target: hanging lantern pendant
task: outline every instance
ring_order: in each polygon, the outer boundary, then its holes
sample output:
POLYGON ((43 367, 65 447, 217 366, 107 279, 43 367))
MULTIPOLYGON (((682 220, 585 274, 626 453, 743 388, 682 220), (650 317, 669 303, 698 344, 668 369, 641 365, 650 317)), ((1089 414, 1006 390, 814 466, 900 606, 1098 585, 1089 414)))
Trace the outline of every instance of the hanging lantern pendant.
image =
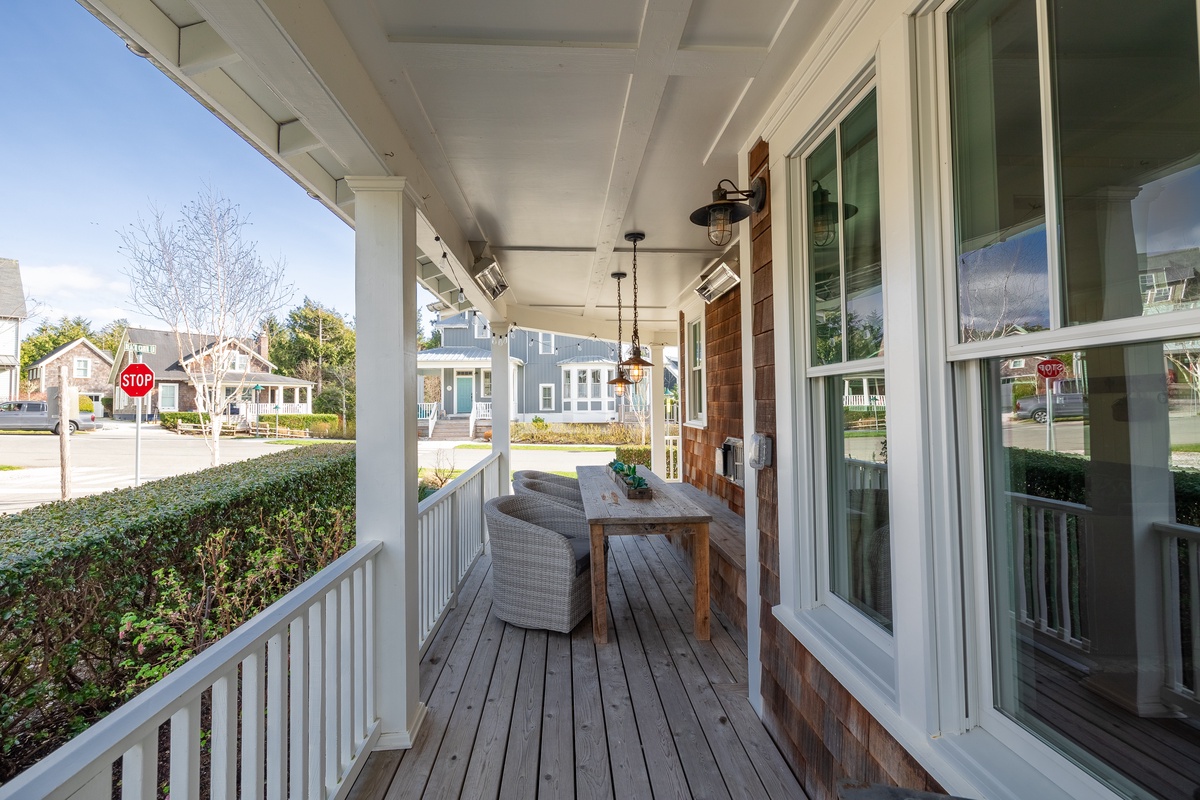
MULTIPOLYGON (((618 320, 618 339, 617 344, 618 354, 616 358, 620 359, 621 342, 623 333, 621 282, 626 276, 625 272, 617 270, 610 274, 617 282, 618 320)), ((612 386, 615 397, 624 397, 627 386, 631 385, 631 381, 626 377, 623 367, 618 363, 615 377, 606 383, 612 386)))
POLYGON ((654 366, 651 362, 643 358, 638 325, 638 291, 637 268, 637 244, 645 239, 645 233, 638 231, 630 231, 625 234, 625 239, 633 244, 633 260, 632 271, 634 296, 633 301, 633 325, 630 342, 631 352, 629 357, 619 364, 627 370, 629 381, 634 384, 640 383, 649 368, 654 366))

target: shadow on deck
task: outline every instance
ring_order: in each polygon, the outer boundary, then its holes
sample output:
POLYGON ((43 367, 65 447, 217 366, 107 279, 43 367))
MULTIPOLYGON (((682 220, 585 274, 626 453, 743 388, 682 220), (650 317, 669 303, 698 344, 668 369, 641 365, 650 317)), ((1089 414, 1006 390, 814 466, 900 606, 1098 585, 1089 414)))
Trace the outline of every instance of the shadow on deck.
POLYGON ((710 643, 692 638, 692 583, 690 565, 663 537, 612 537, 609 561, 610 642, 598 647, 593 644, 590 615, 569 635, 526 630, 507 625, 492 614, 491 561, 482 557, 420 666, 421 696, 429 711, 412 750, 373 752, 350 795, 353 800, 448 797, 491 798, 577 797, 582 798, 804 798, 802 789, 747 700, 747 665, 744 640, 728 621, 715 614, 710 643))

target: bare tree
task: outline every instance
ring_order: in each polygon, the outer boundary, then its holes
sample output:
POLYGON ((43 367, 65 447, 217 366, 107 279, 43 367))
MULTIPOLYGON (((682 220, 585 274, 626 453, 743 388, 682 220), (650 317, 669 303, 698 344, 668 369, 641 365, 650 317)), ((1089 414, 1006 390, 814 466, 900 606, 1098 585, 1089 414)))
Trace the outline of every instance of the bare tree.
POLYGON ((247 385, 243 356, 250 352, 241 340, 253 333, 261 320, 281 309, 291 296, 293 288, 284 283, 284 262, 280 259, 267 265, 256 253, 256 243, 245 235, 249 221, 237 205, 212 188, 205 188, 194 201, 184 205, 178 219, 169 220, 161 209, 153 208, 148 219, 139 217, 136 223, 120 234, 135 306, 145 314, 161 320, 174 330, 182 362, 196 390, 202 425, 214 466, 220 464, 220 435, 231 404, 236 403, 247 385))

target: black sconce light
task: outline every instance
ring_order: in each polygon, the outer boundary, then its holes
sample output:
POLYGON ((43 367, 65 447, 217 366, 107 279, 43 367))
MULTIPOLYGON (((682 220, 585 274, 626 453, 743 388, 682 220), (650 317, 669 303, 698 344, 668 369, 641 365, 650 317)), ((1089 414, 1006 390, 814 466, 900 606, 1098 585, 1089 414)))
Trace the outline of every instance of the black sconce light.
MULTIPOLYGON (((820 247, 826 247, 833 244, 837 238, 837 225, 839 221, 838 203, 830 201, 831 192, 823 188, 819 182, 814 182, 814 187, 812 195, 812 240, 814 245, 820 247)), ((842 205, 843 219, 849 219, 859 211, 857 207, 848 203, 842 205)))
POLYGON ((765 181, 761 178, 754 178, 748 190, 740 190, 728 179, 721 180, 713 192, 713 202, 694 211, 689 218, 692 223, 707 227, 710 242, 717 246, 726 246, 732 239, 734 224, 747 218, 752 214, 760 211, 765 207, 767 189, 765 181), (723 184, 728 184, 728 188, 724 188, 723 184))

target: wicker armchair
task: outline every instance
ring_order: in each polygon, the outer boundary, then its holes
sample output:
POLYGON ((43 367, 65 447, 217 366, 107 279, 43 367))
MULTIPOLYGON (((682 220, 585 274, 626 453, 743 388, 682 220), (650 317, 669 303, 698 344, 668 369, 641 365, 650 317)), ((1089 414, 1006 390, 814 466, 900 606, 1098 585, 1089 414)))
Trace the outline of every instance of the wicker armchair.
POLYGON ((521 496, 536 495, 569 507, 581 513, 584 511, 584 507, 581 494, 577 488, 573 490, 560 484, 532 479, 522 479, 514 477, 513 485, 514 493, 521 496))
POLYGON ((590 544, 588 538, 569 535, 578 528, 578 516, 565 506, 534 496, 502 496, 486 501, 485 512, 491 544, 494 585, 493 609, 499 618, 516 626, 569 633, 591 611, 590 544))
POLYGON ((534 480, 557 485, 572 491, 576 500, 581 498, 578 479, 538 470, 522 470, 513 473, 513 480, 534 480))

